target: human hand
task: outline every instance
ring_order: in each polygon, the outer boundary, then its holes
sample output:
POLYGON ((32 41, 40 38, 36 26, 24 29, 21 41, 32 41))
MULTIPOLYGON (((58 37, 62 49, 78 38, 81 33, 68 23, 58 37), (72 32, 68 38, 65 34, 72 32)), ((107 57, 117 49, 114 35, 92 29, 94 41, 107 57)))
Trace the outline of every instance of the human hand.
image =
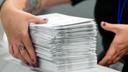
POLYGON ((36 66, 36 55, 34 49, 32 45, 31 39, 28 33, 28 27, 31 22, 34 23, 38 24, 38 23, 42 24, 47 22, 47 20, 45 19, 40 18, 24 11, 18 8, 17 8, 10 3, 6 1, 3 6, 1 10, 1 18, 5 32, 6 32, 9 44, 9 50, 13 57, 14 55, 14 57, 19 59, 21 60, 25 63, 33 66, 36 66))
POLYGON ((124 24, 113 24, 105 22, 102 22, 101 24, 102 28, 108 31, 110 31, 116 34, 110 46, 110 47, 105 56, 99 63, 101 65, 106 65, 104 66, 108 65, 113 64, 117 62, 124 56, 128 54, 128 25, 124 24))

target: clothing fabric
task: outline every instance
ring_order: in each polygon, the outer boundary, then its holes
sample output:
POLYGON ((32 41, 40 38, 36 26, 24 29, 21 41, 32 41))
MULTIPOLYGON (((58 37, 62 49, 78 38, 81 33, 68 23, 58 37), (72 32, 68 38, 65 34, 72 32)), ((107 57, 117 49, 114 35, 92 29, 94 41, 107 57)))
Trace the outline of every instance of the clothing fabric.
POLYGON ((72 1, 72 5, 76 5, 81 2, 85 0, 70 0, 72 1))
MULTIPOLYGON (((102 44, 103 42, 104 51, 99 58, 99 60, 101 60, 105 54, 109 47, 115 35, 115 34, 109 31, 107 31, 103 29, 102 29, 100 25, 101 21, 103 21, 116 24, 118 23, 117 19, 118 13, 118 0, 97 0, 95 8, 95 13, 94 11, 95 15, 95 19, 98 25, 98 29, 103 39, 102 42, 103 40, 102 44)), ((121 24, 128 24, 128 0, 127 3, 123 12, 121 24)), ((128 58, 126 57, 124 57, 125 62, 124 63, 124 67, 122 72, 127 72, 128 70, 128 58)), ((79 3, 75 0, 72 0, 73 4, 77 5, 75 4, 79 3)), ((121 0, 121 3, 119 4, 123 4, 123 0, 121 0)), ((79 0, 79 2, 82 1, 84 0, 79 0)))

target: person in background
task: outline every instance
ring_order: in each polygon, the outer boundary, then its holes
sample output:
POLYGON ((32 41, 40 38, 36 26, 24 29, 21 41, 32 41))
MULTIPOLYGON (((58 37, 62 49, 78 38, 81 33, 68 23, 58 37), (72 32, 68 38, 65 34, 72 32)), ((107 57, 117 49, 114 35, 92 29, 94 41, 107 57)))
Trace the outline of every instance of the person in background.
MULTIPOLYGON (((34 66, 36 66, 37 61, 36 59, 36 55, 34 49, 32 45, 31 39, 28 32, 28 27, 31 22, 38 24, 41 23, 47 23, 48 20, 47 19, 43 19, 36 16, 34 15, 40 12, 56 5, 67 4, 71 4, 74 6, 79 3, 86 0, 4 0, 1 6, 0 15, 1 20, 3 24, 4 29, 7 35, 8 40, 9 44, 9 50, 12 55, 13 56, 21 60, 25 63, 34 66)), ((124 58, 125 62, 124 64, 123 72, 127 72, 128 63, 127 59, 128 49, 128 24, 128 19, 127 6, 128 8, 127 0, 97 0, 95 8, 95 19, 98 25, 98 28, 103 38, 103 44, 105 51, 107 51, 103 58, 101 59, 99 59, 99 64, 107 66, 115 63, 124 58)))

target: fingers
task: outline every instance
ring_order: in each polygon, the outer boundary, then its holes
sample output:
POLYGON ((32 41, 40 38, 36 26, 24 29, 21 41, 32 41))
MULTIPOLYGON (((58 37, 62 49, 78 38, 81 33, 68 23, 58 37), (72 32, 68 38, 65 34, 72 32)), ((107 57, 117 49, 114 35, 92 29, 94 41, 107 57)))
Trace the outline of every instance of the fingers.
POLYGON ((48 19, 39 17, 37 16, 33 16, 30 18, 30 22, 37 24, 46 24, 48 21, 48 19))
POLYGON ((117 38, 114 38, 113 42, 112 42, 110 47, 104 58, 99 62, 100 65, 104 65, 104 66, 116 63, 117 62, 124 56, 126 52, 124 51, 126 51, 125 48, 123 48, 117 43, 115 39, 117 38))
POLYGON ((124 55, 126 55, 125 49, 121 50, 119 51, 121 52, 116 53, 113 57, 113 63, 117 63, 124 55))
POLYGON ((26 49, 20 49, 20 52, 23 57, 25 60, 25 62, 26 60, 28 64, 29 62, 29 65, 33 65, 34 64, 31 59, 26 49))
POLYGON ((116 33, 119 31, 119 25, 115 24, 111 24, 106 22, 101 22, 101 27, 106 30, 109 31, 116 33))
POLYGON ((19 59, 24 63, 28 65, 34 66, 35 68, 35 66, 32 60, 31 61, 31 57, 30 57, 28 52, 26 48, 24 46, 22 42, 16 41, 16 43, 12 42, 11 44, 9 41, 9 51, 12 56, 18 59, 19 59))
POLYGON ((115 55, 115 57, 113 57, 114 61, 113 59, 112 63, 109 64, 114 64, 118 62, 123 56, 123 54, 120 55, 115 55))
POLYGON ((18 59, 22 58, 21 57, 21 55, 19 49, 18 49, 16 44, 14 45, 13 43, 12 48, 13 52, 13 56, 18 59))
POLYGON ((36 55, 34 48, 33 48, 31 40, 28 34, 26 33, 23 37, 23 43, 25 46, 27 52, 30 57, 30 58, 32 62, 32 64, 36 65, 37 62, 36 55))
POLYGON ((23 57, 20 52, 20 51, 17 47, 16 45, 11 46, 10 44, 9 49, 9 51, 12 56, 18 59, 22 60, 22 62, 27 63, 27 62, 23 57))
POLYGON ((113 56, 114 56, 116 52, 115 53, 114 45, 112 44, 109 49, 105 56, 99 63, 100 65, 104 65, 105 66, 113 62, 111 61, 113 60, 111 60, 113 56))

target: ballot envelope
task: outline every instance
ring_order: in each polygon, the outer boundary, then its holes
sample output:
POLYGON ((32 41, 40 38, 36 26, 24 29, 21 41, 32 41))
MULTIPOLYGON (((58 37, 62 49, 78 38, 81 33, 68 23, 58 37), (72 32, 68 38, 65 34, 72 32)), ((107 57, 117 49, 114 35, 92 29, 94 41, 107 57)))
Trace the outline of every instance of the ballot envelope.
POLYGON ((35 47, 36 53, 38 57, 39 65, 39 69, 43 72, 77 72, 87 70, 92 70, 95 68, 97 68, 97 62, 96 47, 96 43, 97 29, 95 21, 92 19, 77 17, 62 14, 56 13, 52 13, 54 14, 42 15, 40 17, 49 19, 48 20, 48 23, 44 24, 37 24, 31 23, 30 28, 29 26, 30 32, 30 33, 34 47, 35 47))

